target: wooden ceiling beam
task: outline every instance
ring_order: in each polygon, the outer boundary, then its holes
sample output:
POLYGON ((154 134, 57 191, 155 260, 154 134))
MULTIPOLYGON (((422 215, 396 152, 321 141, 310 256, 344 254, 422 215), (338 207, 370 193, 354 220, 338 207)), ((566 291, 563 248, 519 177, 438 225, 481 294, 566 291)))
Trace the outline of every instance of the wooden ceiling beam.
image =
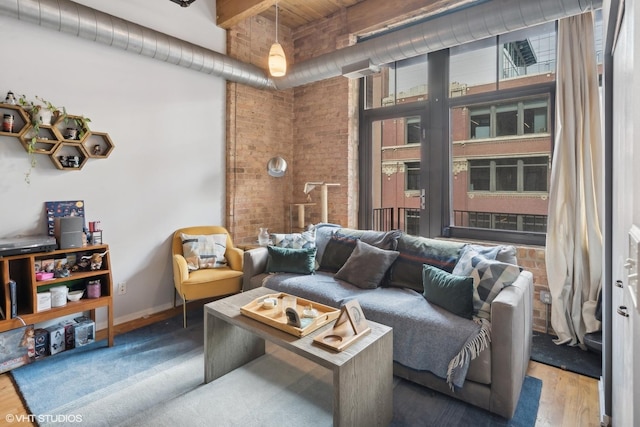
POLYGON ((269 9, 276 3, 276 0, 216 0, 216 15, 217 13, 216 23, 220 28, 228 29, 242 21, 248 18, 259 14, 269 9))
POLYGON ((388 29, 398 25, 398 23, 405 23, 422 18, 428 15, 433 15, 445 12, 452 9, 478 2, 478 0, 404 0, 401 2, 397 2, 386 0, 366 0, 347 8, 347 20, 348 30, 349 34, 365 35, 388 29))

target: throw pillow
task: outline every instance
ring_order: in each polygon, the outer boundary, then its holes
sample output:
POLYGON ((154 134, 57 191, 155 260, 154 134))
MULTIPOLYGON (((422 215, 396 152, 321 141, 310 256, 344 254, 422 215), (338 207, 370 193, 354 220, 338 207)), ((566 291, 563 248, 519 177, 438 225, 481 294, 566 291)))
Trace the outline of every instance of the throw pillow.
POLYGON ((271 273, 276 273, 280 272, 302 274, 310 274, 314 272, 316 247, 300 249, 284 248, 272 246, 267 246, 268 254, 266 272, 271 273))
POLYGON ((274 233, 270 235, 274 246, 297 249, 316 247, 316 233, 314 229, 300 233, 282 234, 274 233))
POLYGON ((510 245, 485 246, 473 244, 468 244, 463 247, 458 261, 456 266, 461 263, 469 263, 469 259, 474 256, 480 255, 488 259, 496 260, 510 264, 517 265, 516 248, 510 245))
POLYGON ((495 260, 487 259, 481 255, 477 255, 472 256, 468 256, 469 262, 465 262, 455 267, 453 273, 454 274, 472 277, 474 282, 474 309, 476 316, 491 320, 491 304, 500 291, 506 286, 511 285, 518 277, 522 270, 519 266, 505 263, 495 260))
POLYGON ((325 248, 324 253, 320 262, 319 270, 335 273, 340 269, 351 255, 356 245, 357 240, 346 237, 336 232, 331 237, 325 248))
POLYGON ((336 224, 326 223, 320 223, 316 224, 314 228, 316 233, 316 247, 317 249, 316 260, 319 266, 326 247, 331 237, 340 227, 340 226, 336 224))
POLYGON ((213 268, 217 268, 226 266, 227 262, 225 257, 227 236, 226 234, 200 235, 192 235, 181 233, 181 237, 183 248, 183 255, 187 261, 188 269, 192 271, 200 269, 213 268))
POLYGON ((366 243, 381 249, 396 250, 398 240, 402 234, 401 230, 393 230, 385 232, 384 231, 366 230, 359 230, 346 228, 342 228, 336 232, 345 238, 356 240, 360 240, 366 243))
POLYGON ((367 230, 359 230, 342 228, 337 231, 335 231, 328 242, 321 260, 319 269, 321 270, 335 273, 341 268, 350 256, 356 246, 356 242, 360 240, 368 244, 381 249, 395 250, 397 245, 397 241, 402 233, 399 229, 386 232, 367 230))
POLYGON ((367 289, 375 289, 380 285, 387 271, 398 256, 400 252, 381 249, 358 240, 355 248, 350 256, 341 268, 335 273, 335 278, 346 281, 360 288, 367 289))
POLYGON ((424 290, 423 295, 429 302, 437 305, 463 318, 472 319, 474 308, 473 304, 474 282, 472 277, 457 276, 432 266, 425 264, 423 267, 423 282, 424 290))
POLYGON ((464 243, 433 239, 423 237, 407 235, 402 235, 398 241, 397 250, 401 253, 392 267, 390 274, 390 285, 393 286, 413 289, 420 293, 423 293, 422 275, 424 263, 441 269, 448 272, 452 272, 464 243))

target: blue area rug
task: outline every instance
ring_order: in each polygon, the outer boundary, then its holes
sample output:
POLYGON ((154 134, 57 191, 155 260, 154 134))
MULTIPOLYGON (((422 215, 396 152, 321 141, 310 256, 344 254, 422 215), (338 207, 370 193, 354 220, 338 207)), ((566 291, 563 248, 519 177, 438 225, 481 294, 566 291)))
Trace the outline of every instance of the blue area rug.
MULTIPOLYGON (((215 425, 266 425, 246 417, 255 416, 257 407, 235 400, 220 409, 213 402, 233 392, 229 383, 221 391, 215 388, 217 380, 209 384, 203 384, 203 317, 200 309, 189 312, 189 328, 183 330, 180 316, 117 336, 114 347, 109 348, 104 341, 57 355, 11 371, 15 381, 30 412, 35 415, 80 414, 83 418, 83 425, 154 425, 205 425, 214 418, 221 422, 215 425), (238 418, 241 411, 246 411, 245 418, 238 418)), ((542 382, 527 376, 515 416, 509 420, 398 378, 394 382, 394 417, 391 426, 496 426, 533 427, 536 421, 542 382)), ((303 401, 296 408, 310 416, 315 425, 331 425, 331 376, 329 371, 319 373, 313 364, 304 371, 300 371, 300 363, 296 362, 292 373, 286 379, 282 373, 291 353, 279 350, 247 365, 247 372, 229 378, 243 367, 222 378, 239 385, 239 395, 247 396, 246 390, 251 388, 251 398, 254 403, 260 400, 255 381, 260 381, 270 388, 266 395, 271 399, 276 387, 303 401), (250 375, 247 386, 240 375, 250 375), (305 398, 304 390, 310 390, 312 394, 305 398), (271 377, 275 368, 278 372, 277 377, 271 377), (265 367, 260 374, 260 363, 265 367)), ((301 425, 299 420, 278 416, 276 425, 301 425)), ((276 410, 273 400, 268 409, 276 410)), ((65 425, 57 421, 53 426, 65 425)))

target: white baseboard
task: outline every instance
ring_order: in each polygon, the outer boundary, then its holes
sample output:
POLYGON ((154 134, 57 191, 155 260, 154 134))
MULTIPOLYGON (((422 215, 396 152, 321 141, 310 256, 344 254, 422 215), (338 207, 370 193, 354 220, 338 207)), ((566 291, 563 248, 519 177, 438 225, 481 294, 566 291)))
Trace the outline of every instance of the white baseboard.
POLYGON ((598 382, 599 401, 600 415, 600 427, 611 427, 611 419, 609 415, 605 414, 605 399, 604 386, 604 382, 602 376, 598 382))

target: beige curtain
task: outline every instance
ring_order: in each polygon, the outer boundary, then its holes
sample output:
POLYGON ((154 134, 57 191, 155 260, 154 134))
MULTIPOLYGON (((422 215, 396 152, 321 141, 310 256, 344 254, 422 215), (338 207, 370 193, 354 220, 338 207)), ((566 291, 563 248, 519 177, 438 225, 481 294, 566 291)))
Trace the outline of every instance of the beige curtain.
POLYGON ((594 315, 598 292, 601 286, 602 264, 602 243, 600 205, 603 201, 603 190, 602 143, 597 68, 595 55, 593 13, 589 13, 560 20, 558 31, 556 107, 556 130, 549 199, 546 257, 547 276, 552 298, 551 324, 558 337, 556 344, 583 345, 585 333, 601 329, 594 315))

